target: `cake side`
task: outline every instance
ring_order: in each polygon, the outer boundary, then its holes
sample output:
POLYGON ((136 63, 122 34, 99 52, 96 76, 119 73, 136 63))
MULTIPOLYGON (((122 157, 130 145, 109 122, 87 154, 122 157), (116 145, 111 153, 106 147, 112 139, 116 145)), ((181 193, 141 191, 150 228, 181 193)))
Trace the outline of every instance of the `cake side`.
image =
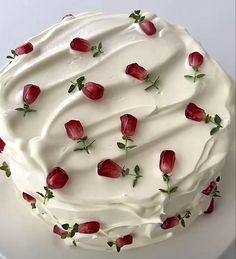
POLYGON ((12 173, 12 178, 20 192, 25 192, 36 198, 40 217, 44 218, 52 226, 67 223, 71 225, 88 221, 96 221, 101 223, 101 230, 92 236, 76 233, 74 238, 78 245, 98 249, 110 249, 106 242, 132 233, 134 241, 131 247, 136 247, 166 239, 181 230, 181 226, 164 231, 160 226, 166 218, 191 211, 191 217, 185 221, 187 225, 204 212, 212 199, 201 193, 219 175, 232 138, 230 128, 234 104, 234 84, 223 71, 188 34, 185 30, 178 26, 172 25, 153 15, 145 13, 146 18, 152 21, 158 29, 156 35, 149 37, 126 15, 108 15, 91 13, 67 18, 57 25, 30 40, 34 47, 34 51, 13 61, 1 74, 0 103, 0 136, 7 144, 5 150, 12 173), (110 159, 132 170, 138 164, 143 175, 134 189, 130 178, 111 179, 100 177, 97 173, 97 164, 105 159, 110 159), (117 142, 122 140, 120 129, 120 115, 131 114, 138 118, 138 128, 134 140, 137 147, 130 151, 127 159, 122 149, 117 148, 117 142), (73 119, 82 121, 87 135, 91 140, 96 139, 89 155, 85 152, 73 152, 77 144, 68 138, 63 124, 73 119), (211 125, 185 119, 185 109, 190 102, 197 104, 210 114, 219 114, 222 119, 222 129, 211 137, 211 125), (42 198, 35 192, 43 192, 48 174, 54 167, 63 167, 70 177, 65 188, 53 191, 54 197, 45 205, 42 198), (163 150, 174 150, 176 154, 176 162, 171 180, 178 189, 170 198, 158 189, 166 189, 162 173, 159 167, 159 159, 163 150), (78 91, 68 94, 70 84, 83 76, 90 81, 103 85, 105 89, 103 99, 97 102, 86 99, 83 93, 78 91), (40 86, 41 94, 35 105, 37 112, 28 114, 26 118, 14 109, 22 105, 22 88, 29 83, 40 86), (125 73, 127 66, 135 62, 146 68, 152 77, 160 76, 159 90, 145 91, 143 81, 134 79, 125 73), (70 47, 70 41, 79 36, 94 44, 102 42, 104 53, 95 58, 89 53, 83 54, 73 51, 70 47), (204 62, 200 69, 207 75, 194 84, 183 75, 193 74, 188 62, 188 55, 195 51, 200 52, 204 57, 204 62))

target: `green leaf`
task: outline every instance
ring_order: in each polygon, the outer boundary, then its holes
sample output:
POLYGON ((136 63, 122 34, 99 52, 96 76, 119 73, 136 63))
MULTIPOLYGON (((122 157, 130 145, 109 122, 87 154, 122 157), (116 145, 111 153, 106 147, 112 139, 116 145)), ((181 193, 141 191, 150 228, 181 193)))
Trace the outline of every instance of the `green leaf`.
POLYGON ((185 78, 189 78, 190 79, 195 78, 193 76, 189 75, 184 75, 185 78))
POLYGON ((128 168, 126 168, 124 173, 125 175, 129 175, 130 169, 128 168))
POLYGON ((67 223, 62 225, 61 225, 64 230, 68 230, 69 228, 69 224, 67 223))
POLYGON ((205 74, 198 74, 196 77, 199 79, 205 77, 207 75, 205 74))
POLYGON ((74 241, 73 239, 73 244, 76 248, 77 246, 75 239, 74 241))
POLYGON ((76 87, 76 85, 74 84, 72 84, 69 89, 68 92, 69 93, 73 92, 76 87))
POLYGON ((206 124, 210 122, 211 122, 212 117, 208 114, 207 115, 205 119, 205 122, 206 124))
POLYGON ((219 115, 216 114, 214 118, 215 123, 218 125, 220 125, 222 121, 222 120, 219 115))
POLYGON ((117 244, 116 247, 118 253, 119 253, 121 249, 117 244))
POLYGON ((127 149, 132 149, 137 147, 137 145, 130 145, 132 146, 128 146, 127 149))
POLYGON ((134 169, 134 170, 137 175, 140 171, 140 169, 139 165, 136 165, 134 169))
POLYGON ((133 182, 133 188, 137 185, 138 181, 138 178, 135 178, 133 182))
POLYGON ((186 226, 185 223, 184 219, 180 219, 182 220, 180 221, 182 226, 185 227, 186 226))
POLYGON ((144 22, 145 17, 146 16, 142 16, 139 20, 140 24, 143 20, 144 22))
POLYGON ((14 110, 21 111, 25 111, 25 109, 23 108, 17 108, 14 110))
POLYGON ((138 15, 141 13, 141 10, 135 10, 134 13, 138 15))
POLYGON ((99 56, 100 52, 99 53, 98 51, 94 53, 93 56, 94 57, 95 57, 99 56))
POLYGON ((93 145, 96 140, 94 140, 86 146, 88 147, 86 148, 89 148, 93 145))
POLYGON ((221 178, 219 175, 216 179, 216 182, 220 182, 221 178))
POLYGON ((103 42, 99 42, 98 46, 98 50, 101 50, 103 46, 102 43, 103 42))
POLYGON ((114 244, 114 242, 112 241, 108 241, 107 243, 109 247, 112 247, 114 244))
POLYGON ((75 223, 73 227, 73 228, 77 233, 79 230, 79 224, 77 223, 75 223))
POLYGON ((84 82, 85 78, 85 76, 82 76, 76 80, 77 84, 80 84, 84 82))
POLYGON ((153 84, 145 88, 145 91, 148 91, 152 89, 153 88, 153 84))
POLYGON ((7 177, 10 177, 11 176, 11 172, 8 168, 5 172, 7 177))
POLYGON ((170 190, 170 193, 173 193, 177 191, 178 187, 179 186, 174 186, 176 187, 172 187, 170 190))
POLYGON ((210 131, 210 135, 214 135, 216 133, 220 130, 220 127, 218 126, 214 128, 210 131))
POLYGON ((164 174, 163 177, 164 182, 169 182, 170 181, 170 177, 166 174, 164 174))
POLYGON ((31 203, 32 210, 33 209, 37 208, 36 207, 35 203, 31 203))
POLYGON ((37 112, 37 110, 29 108, 29 109, 26 110, 26 112, 37 112))
POLYGON ((76 232, 73 228, 70 233, 70 237, 74 237, 76 232))
POLYGON ((14 57, 7 55, 9 56, 6 56, 7 59, 14 59, 14 57))
POLYGON ((168 193, 168 191, 163 189, 160 189, 158 190, 164 193, 168 193))
POLYGON ((42 193, 38 192, 35 192, 38 194, 42 197, 44 198, 44 195, 42 193))
POLYGON ((125 148, 125 144, 121 143, 122 142, 117 142, 117 145, 119 148, 124 150, 125 148))

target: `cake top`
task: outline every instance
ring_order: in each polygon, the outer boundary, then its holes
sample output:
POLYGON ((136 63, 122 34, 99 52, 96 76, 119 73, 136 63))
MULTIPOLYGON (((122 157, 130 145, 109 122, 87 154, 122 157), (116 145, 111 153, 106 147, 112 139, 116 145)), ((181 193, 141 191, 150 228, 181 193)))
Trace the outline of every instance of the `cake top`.
MULTIPOLYGON (((24 45, 12 52, 15 59, 1 72, 0 111, 1 137, 8 143, 7 148, 10 159, 27 165, 28 172, 26 178, 15 174, 13 179, 20 189, 24 189, 30 193, 34 190, 42 190, 49 172, 56 168, 63 170, 68 177, 64 178, 65 188, 55 191, 57 199, 52 199, 52 206, 81 206, 85 208, 93 204, 101 205, 100 210, 117 205, 133 214, 133 218, 140 213, 147 213, 149 207, 166 198, 158 188, 162 184, 164 189, 163 172, 158 163, 163 151, 174 151, 176 161, 172 178, 177 187, 180 182, 182 191, 187 193, 189 188, 194 188, 205 168, 217 163, 222 159, 229 144, 223 136, 228 133, 224 129, 228 127, 231 118, 233 85, 231 80, 219 66, 205 52, 202 48, 182 27, 173 25, 152 14, 135 12, 131 15, 111 15, 99 13, 88 13, 75 16, 67 16, 59 23, 30 40, 24 45)), ((175 210, 174 199, 169 210, 175 210)), ((165 159, 175 159, 172 154, 165 159)))

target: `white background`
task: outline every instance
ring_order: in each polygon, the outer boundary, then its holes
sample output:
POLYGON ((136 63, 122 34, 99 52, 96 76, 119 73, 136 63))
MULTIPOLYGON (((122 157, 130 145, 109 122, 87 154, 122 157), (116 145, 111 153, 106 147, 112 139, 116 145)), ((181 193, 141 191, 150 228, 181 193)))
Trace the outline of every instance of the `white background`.
MULTIPOLYGON (((13 49, 27 39, 57 22, 66 14, 70 13, 75 14, 88 11, 98 11, 114 13, 129 13, 135 9, 139 9, 156 13, 159 16, 166 19, 171 22, 180 24, 187 28, 196 39, 201 42, 210 55, 214 57, 235 80, 235 0, 138 0, 39 0, 0 0, 0 66, 3 66, 6 62, 5 56, 13 49)), ((231 259, 235 258, 235 244, 233 244, 222 257, 222 259, 231 259)), ((11 248, 14 249, 14 243, 11 248)))

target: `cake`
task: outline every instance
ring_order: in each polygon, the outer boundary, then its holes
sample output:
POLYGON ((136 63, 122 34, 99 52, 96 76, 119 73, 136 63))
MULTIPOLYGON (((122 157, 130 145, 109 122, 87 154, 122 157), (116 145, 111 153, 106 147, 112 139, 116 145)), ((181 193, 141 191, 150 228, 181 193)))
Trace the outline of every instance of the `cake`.
POLYGON ((193 223, 200 215, 213 213, 215 203, 220 194, 219 184, 225 158, 233 139, 232 132, 234 109, 234 82, 222 69, 189 34, 184 28, 170 24, 155 15, 137 10, 130 15, 112 15, 100 13, 85 13, 77 16, 67 15, 57 24, 29 40, 21 46, 13 50, 9 56, 10 62, 0 73, 0 149, 5 161, 0 168, 12 180, 21 199, 26 204, 21 207, 30 211, 48 224, 49 230, 68 244, 97 250, 118 251, 147 245, 168 239, 193 223))

